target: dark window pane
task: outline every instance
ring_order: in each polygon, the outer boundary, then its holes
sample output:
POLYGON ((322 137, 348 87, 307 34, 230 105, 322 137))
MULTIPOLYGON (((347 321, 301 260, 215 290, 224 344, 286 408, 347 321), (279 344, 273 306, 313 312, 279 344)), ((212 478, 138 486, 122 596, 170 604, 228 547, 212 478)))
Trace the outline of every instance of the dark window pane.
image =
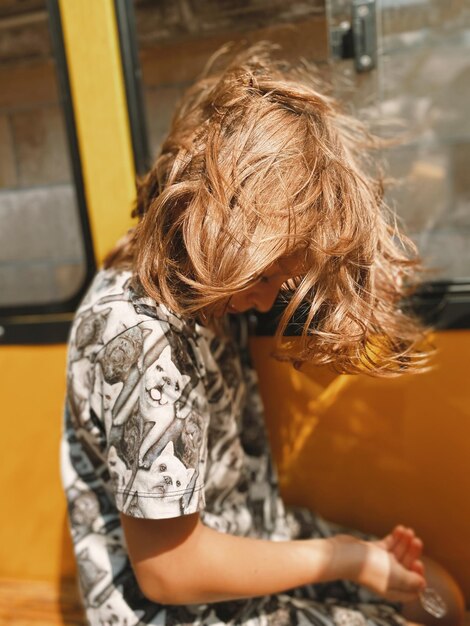
POLYGON ((70 299, 80 290, 86 274, 86 258, 75 190, 72 178, 64 117, 60 101, 55 62, 53 58, 45 1, 38 0, 20 3, 9 0, 2 4, 0 11, 1 44, 0 49, 0 84, 7 87, 0 91, 0 307, 8 307, 57 303, 70 299))

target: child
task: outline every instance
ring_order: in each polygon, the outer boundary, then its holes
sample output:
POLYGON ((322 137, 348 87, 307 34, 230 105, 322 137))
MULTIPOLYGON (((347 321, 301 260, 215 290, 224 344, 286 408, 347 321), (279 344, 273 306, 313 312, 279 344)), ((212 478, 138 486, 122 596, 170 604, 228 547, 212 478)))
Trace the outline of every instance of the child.
MULTIPOLYGON (((410 242, 387 223, 382 206, 382 187, 364 168, 363 147, 369 140, 359 124, 341 113, 333 100, 317 91, 309 75, 271 60, 268 47, 259 45, 199 80, 184 97, 155 165, 139 188, 136 212, 140 222, 112 251, 78 310, 70 335, 62 470, 86 616, 91 625, 176 624, 325 625, 406 624, 405 618, 431 624, 436 621, 418 608, 417 594, 426 585, 421 543, 412 530, 399 525, 381 541, 342 532, 305 509, 286 509, 279 495, 264 426, 262 408, 247 350, 245 310, 269 311, 281 288, 289 301, 278 335, 302 303, 305 320, 301 344, 280 345, 279 355, 299 363, 308 360, 333 366, 339 371, 383 375, 421 368, 425 358, 418 348, 423 335, 419 325, 399 305, 416 268, 410 242)), ((460 624, 459 591, 428 567, 425 575, 444 595, 449 607, 446 624, 460 624)))

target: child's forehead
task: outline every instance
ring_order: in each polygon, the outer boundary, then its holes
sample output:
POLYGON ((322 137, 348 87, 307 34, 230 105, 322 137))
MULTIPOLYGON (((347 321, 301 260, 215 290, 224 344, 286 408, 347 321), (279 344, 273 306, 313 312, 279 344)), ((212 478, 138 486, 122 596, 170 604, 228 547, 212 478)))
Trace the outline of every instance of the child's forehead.
POLYGON ((306 272, 307 271, 305 250, 298 250, 280 257, 266 268, 261 274, 269 276, 269 275, 282 274, 286 275, 290 277, 297 276, 306 272))
POLYGON ((278 267, 283 273, 288 274, 293 276, 307 272, 306 261, 306 257, 305 250, 297 250, 287 255, 280 257, 276 262, 278 267))

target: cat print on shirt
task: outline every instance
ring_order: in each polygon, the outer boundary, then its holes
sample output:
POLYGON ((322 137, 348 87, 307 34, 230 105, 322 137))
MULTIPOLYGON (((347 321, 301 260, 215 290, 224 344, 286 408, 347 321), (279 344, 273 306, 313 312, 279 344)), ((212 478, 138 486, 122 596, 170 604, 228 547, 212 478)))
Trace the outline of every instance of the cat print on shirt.
POLYGON ((107 318, 112 308, 108 308, 96 313, 92 310, 83 315, 77 328, 75 338, 75 345, 78 350, 82 351, 86 354, 88 348, 103 341, 103 333, 106 327, 107 318))
POLYGON ((191 410, 190 402, 186 402, 184 409, 180 400, 183 391, 190 380, 190 376, 182 374, 174 364, 171 358, 171 346, 166 346, 154 364, 147 368, 145 372, 139 400, 140 416, 151 426, 140 446, 139 457, 139 465, 148 467, 149 463, 144 459, 147 453, 153 445, 167 429, 175 418, 185 419, 191 410))
POLYGON ((88 607, 86 610, 86 615, 89 623, 98 626, 137 626, 140 622, 136 616, 136 613, 130 608, 120 592, 116 589, 110 595, 100 606, 94 607, 88 607))
POLYGON ((92 393, 92 406, 96 407, 96 413, 102 415, 106 432, 109 433, 114 424, 123 424, 129 417, 129 411, 138 398, 138 390, 134 390, 134 397, 131 397, 129 403, 120 414, 119 407, 119 398, 122 402, 123 391, 126 384, 131 388, 136 386, 141 376, 138 362, 143 350, 144 339, 151 331, 137 325, 129 328, 110 341, 98 356, 95 367, 100 369, 95 378, 97 388, 92 393))
MULTIPOLYGON (((110 385, 106 381, 102 381, 99 373, 95 376, 96 388, 93 392, 91 398, 91 407, 95 409, 97 415, 102 415, 103 424, 106 434, 108 435, 112 429, 114 420, 113 411, 114 407, 122 389, 122 385, 118 384, 110 385)), ((97 363, 96 368, 102 367, 97 363)))
POLYGON ((74 526, 84 528, 86 532, 90 532, 96 519, 98 519, 100 512, 98 499, 94 493, 84 492, 76 497, 70 514, 74 526))
POLYGON ((218 456, 213 461, 212 467, 216 470, 207 479, 205 485, 206 500, 217 510, 222 509, 222 505, 226 497, 232 492, 239 481, 240 473, 243 466, 243 450, 238 436, 231 439, 226 439, 223 446, 218 451, 218 456))
POLYGON ((138 507, 142 516, 152 518, 155 507, 152 501, 156 498, 161 499, 158 508, 161 517, 168 517, 179 516, 183 512, 181 500, 195 471, 193 468, 187 468, 175 455, 173 442, 169 442, 163 451, 155 460, 149 469, 139 469, 133 482, 138 488, 138 507))
POLYGON ((133 365, 135 365, 142 351, 143 345, 143 332, 139 326, 135 326, 128 329, 116 337, 107 344, 100 359, 103 372, 103 377, 106 382, 112 385, 119 382, 123 382, 127 377, 133 365))
POLYGON ((93 372, 90 366, 90 355, 94 352, 98 350, 104 345, 103 340, 103 334, 106 328, 107 319, 112 309, 108 308, 97 313, 92 310, 82 315, 76 330, 75 335, 74 353, 72 358, 68 375, 68 384, 72 392, 70 395, 73 405, 74 413, 77 417, 83 413, 86 408, 89 398, 89 391, 93 381, 93 372))
POLYGON ((126 495, 132 475, 132 470, 128 469, 125 463, 119 456, 115 447, 111 446, 108 452, 108 464, 112 488, 115 496, 117 509, 122 510, 126 495))
POLYGON ((197 414, 193 413, 184 420, 184 426, 180 438, 182 453, 182 460, 187 466, 196 467, 198 463, 203 440, 203 428, 202 419, 197 414))
POLYGON ((80 573, 80 583, 87 607, 96 607, 101 605, 114 590, 112 582, 120 573, 124 571, 128 563, 128 556, 122 544, 122 529, 117 529, 107 535, 99 533, 89 534, 77 544, 77 562, 80 573), (113 564, 111 570, 105 565, 110 562, 113 564))

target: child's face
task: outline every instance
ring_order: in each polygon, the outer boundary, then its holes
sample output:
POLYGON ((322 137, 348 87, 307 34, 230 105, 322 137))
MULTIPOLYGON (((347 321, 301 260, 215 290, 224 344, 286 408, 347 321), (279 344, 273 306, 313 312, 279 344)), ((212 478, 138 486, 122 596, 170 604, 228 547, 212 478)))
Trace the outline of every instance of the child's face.
POLYGON ((253 308, 261 312, 266 312, 270 310, 274 303, 283 284, 290 279, 301 275, 305 272, 304 261, 304 254, 297 252, 289 256, 283 257, 267 268, 250 286, 231 296, 226 309, 229 313, 241 313, 253 308))

